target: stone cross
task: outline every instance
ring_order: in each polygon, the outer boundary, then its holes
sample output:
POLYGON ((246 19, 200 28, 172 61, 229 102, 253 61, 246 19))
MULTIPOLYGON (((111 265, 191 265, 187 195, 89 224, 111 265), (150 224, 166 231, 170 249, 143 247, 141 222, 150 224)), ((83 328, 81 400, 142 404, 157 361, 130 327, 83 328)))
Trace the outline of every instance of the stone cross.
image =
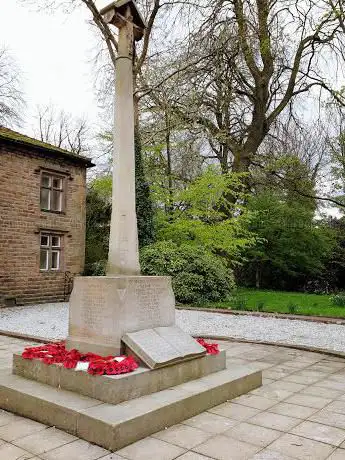
POLYGON ((140 275, 135 193, 135 155, 134 132, 133 81, 133 51, 134 41, 142 38, 146 26, 134 1, 130 0, 120 0, 107 6, 100 11, 106 22, 114 25, 119 29, 118 40, 118 51, 116 67, 115 106, 114 129, 113 174, 112 197, 112 208, 107 275, 140 275))

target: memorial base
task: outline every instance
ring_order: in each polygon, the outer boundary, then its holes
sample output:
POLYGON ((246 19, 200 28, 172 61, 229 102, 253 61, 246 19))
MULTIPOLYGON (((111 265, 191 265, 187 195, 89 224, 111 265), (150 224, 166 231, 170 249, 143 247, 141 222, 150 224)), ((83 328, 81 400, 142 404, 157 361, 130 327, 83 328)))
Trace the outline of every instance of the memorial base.
POLYGON ((32 361, 25 362, 18 355, 14 359, 14 371, 22 375, 15 375, 4 371, 0 376, 0 408, 63 430, 85 440, 113 451, 117 450, 165 428, 181 422, 215 406, 255 389, 262 384, 262 371, 254 371, 243 366, 234 366, 216 371, 224 366, 225 355, 222 351, 219 355, 205 357, 156 370, 142 369, 123 376, 91 376, 84 372, 71 369, 60 369, 55 365, 50 366, 32 361), (199 378, 198 373, 205 373, 199 378), (68 387, 74 391, 67 391, 68 387))
POLYGON ((20 376, 55 387, 75 392, 111 404, 116 404, 170 388, 224 370, 226 366, 226 358, 225 351, 221 351, 218 355, 207 355, 199 359, 187 361, 163 368, 152 370, 142 366, 130 373, 112 376, 102 375, 90 375, 85 371, 77 371, 73 369, 67 369, 58 364, 48 365, 37 359, 29 360, 15 354, 13 358, 13 373, 20 376))
POLYGON ((121 339, 127 333, 158 327, 175 326, 175 300, 170 277, 138 276, 107 276, 103 277, 75 277, 74 285, 70 300, 69 333, 66 342, 66 348, 71 349, 75 348, 84 353, 91 352, 104 356, 111 355, 118 355, 122 353, 121 339))

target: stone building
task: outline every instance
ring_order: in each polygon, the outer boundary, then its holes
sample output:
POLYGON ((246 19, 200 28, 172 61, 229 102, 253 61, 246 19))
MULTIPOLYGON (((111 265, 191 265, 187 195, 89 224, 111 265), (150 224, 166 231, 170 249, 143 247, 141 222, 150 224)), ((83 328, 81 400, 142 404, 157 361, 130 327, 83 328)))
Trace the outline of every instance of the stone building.
POLYGON ((72 284, 73 276, 82 272, 84 267, 85 237, 86 169, 93 166, 89 159, 28 137, 6 128, 0 127, 0 306, 5 306, 67 300, 72 284))

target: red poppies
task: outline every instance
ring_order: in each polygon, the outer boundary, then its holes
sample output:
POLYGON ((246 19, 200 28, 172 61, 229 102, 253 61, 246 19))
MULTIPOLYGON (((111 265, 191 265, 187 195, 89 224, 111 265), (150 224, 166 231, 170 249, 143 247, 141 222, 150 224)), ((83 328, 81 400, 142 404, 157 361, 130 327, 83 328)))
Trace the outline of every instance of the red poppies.
POLYGON ((219 354, 219 345, 214 343, 207 343, 204 339, 200 338, 196 340, 198 341, 198 343, 204 347, 206 349, 207 353, 208 354, 215 355, 219 354))
POLYGON ((87 372, 93 375, 116 375, 131 372, 138 368, 138 364, 132 356, 118 358, 114 356, 103 357, 92 353, 83 354, 76 350, 66 350, 64 341, 59 343, 49 344, 36 347, 27 347, 22 354, 22 357, 26 359, 41 359, 46 365, 57 364, 61 364, 66 368, 73 369, 77 366, 78 362, 88 362, 89 364, 87 372))
MULTIPOLYGON (((47 344, 36 347, 27 347, 22 354, 23 359, 39 359, 48 365, 55 364, 61 364, 68 369, 75 369, 79 362, 85 362, 89 363, 87 372, 92 375, 117 375, 131 372, 138 368, 138 364, 133 356, 119 356, 121 357, 109 356, 103 357, 90 352, 85 354, 80 353, 77 349, 67 350, 63 341, 58 343, 47 344)), ((200 338, 201 339, 197 339, 198 343, 204 347, 208 354, 217 355, 219 352, 218 344, 211 344, 200 338)))

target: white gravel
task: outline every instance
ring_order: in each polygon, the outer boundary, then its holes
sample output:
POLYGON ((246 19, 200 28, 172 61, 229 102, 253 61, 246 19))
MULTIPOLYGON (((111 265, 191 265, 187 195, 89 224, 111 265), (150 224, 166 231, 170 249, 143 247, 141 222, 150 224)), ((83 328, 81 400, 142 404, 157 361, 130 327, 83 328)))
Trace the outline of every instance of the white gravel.
MULTIPOLYGON (((295 320, 268 318, 249 316, 236 316, 186 310, 176 310, 177 324, 186 331, 195 335, 210 335, 259 341, 296 345, 310 346, 335 351, 345 352, 345 327, 341 325, 326 324, 295 320)), ((0 330, 15 332, 52 339, 66 338, 68 326, 68 303, 55 303, 25 307, 17 307, 0 309, 0 330)))

